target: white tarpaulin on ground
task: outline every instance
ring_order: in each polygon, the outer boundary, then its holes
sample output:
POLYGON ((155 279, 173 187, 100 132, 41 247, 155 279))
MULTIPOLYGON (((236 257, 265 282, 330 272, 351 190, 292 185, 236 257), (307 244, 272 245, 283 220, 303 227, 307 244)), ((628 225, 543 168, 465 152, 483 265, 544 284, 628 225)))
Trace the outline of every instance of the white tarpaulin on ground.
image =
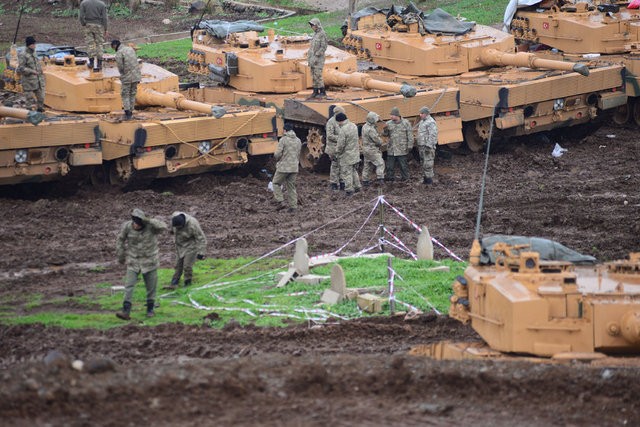
POLYGON ((541 0, 510 0, 510 1, 506 8, 503 20, 504 25, 502 30, 509 33, 510 24, 515 13, 518 8, 523 7, 531 6, 541 2, 541 0))

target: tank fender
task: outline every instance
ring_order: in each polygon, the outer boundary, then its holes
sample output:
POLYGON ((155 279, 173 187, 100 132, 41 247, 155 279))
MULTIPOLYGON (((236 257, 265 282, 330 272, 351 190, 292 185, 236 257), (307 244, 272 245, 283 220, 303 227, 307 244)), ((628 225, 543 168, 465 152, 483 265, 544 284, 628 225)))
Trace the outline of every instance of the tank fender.
POLYGON ((135 156, 139 150, 140 151, 145 146, 147 137, 147 133, 146 129, 142 128, 135 129, 134 137, 134 141, 130 148, 130 154, 135 156))

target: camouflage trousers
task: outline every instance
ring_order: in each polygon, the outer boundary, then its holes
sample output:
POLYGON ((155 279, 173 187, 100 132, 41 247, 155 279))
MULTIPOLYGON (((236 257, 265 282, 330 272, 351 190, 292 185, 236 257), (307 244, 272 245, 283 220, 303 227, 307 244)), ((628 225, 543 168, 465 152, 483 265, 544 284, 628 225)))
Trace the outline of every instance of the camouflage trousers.
POLYGON ((44 109, 45 90, 42 86, 37 89, 32 91, 23 91, 26 97, 27 107, 32 110, 35 102, 37 109, 44 109))
POLYGON ((135 100, 137 92, 137 87, 138 81, 133 83, 121 83, 121 97, 124 110, 129 111, 133 111, 135 106, 135 100))
POLYGON ((420 156, 422 169, 424 178, 433 178, 434 174, 434 165, 435 151, 435 147, 420 146, 418 147, 420 156))
POLYGON ((277 202, 284 202, 284 197, 281 186, 284 185, 287 193, 287 205, 292 208, 297 208, 297 196, 296 183, 297 173, 287 173, 276 171, 272 180, 274 197, 277 202))
POLYGON ((85 42, 87 46, 89 57, 92 58, 96 57, 101 60, 103 56, 103 51, 104 37, 105 31, 102 25, 97 24, 87 23, 84 27, 85 42))
POLYGON ((345 192, 351 193, 355 190, 360 190, 361 186, 357 168, 359 164, 355 164, 351 165, 340 164, 340 180, 345 183, 345 192))
POLYGON ((312 80, 312 87, 315 88, 323 88, 324 86, 323 78, 322 74, 323 70, 323 65, 325 64, 320 64, 322 65, 311 66, 312 80))
MULTIPOLYGON (((124 302, 131 302, 134 290, 139 274, 137 271, 131 269, 127 269, 125 277, 125 287, 124 302)), ((157 270, 153 270, 146 273, 142 273, 143 279, 145 284, 147 296, 147 300, 155 300, 157 283, 157 270)))
POLYGON ((339 161, 335 160, 337 161, 332 161, 330 167, 330 177, 329 181, 333 184, 338 184, 340 180, 341 181, 342 181, 341 176, 341 167, 339 161))
POLYGON ((362 172, 362 181, 368 181, 372 171, 373 172, 375 170, 377 180, 378 179, 383 179, 385 172, 385 165, 383 160, 382 155, 379 151, 365 151, 364 156, 364 164, 362 172))
POLYGON ((387 155, 386 174, 386 179, 392 182, 395 178, 395 168, 397 162, 401 173, 401 179, 405 180, 409 179, 409 171, 407 161, 407 155, 395 156, 387 155))
POLYGON ((176 263, 174 268, 175 270, 174 274, 172 278, 172 283, 177 283, 184 272, 184 282, 191 281, 193 276, 193 266, 196 260, 197 254, 195 251, 185 253, 185 256, 181 258, 177 258, 176 263))

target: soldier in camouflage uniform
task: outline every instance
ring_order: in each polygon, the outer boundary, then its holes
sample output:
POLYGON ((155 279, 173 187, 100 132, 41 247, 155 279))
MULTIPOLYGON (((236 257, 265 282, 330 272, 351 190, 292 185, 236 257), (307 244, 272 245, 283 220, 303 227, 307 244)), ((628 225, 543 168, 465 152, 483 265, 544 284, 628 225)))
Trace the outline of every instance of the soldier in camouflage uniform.
POLYGON ((87 66, 97 71, 101 70, 103 57, 103 46, 107 32, 107 26, 108 22, 107 9, 105 3, 100 0, 82 0, 79 11, 79 18, 80 24, 84 27, 85 41, 88 48, 90 58, 87 66))
POLYGON ((378 184, 384 182, 384 177, 385 167, 381 152, 381 148, 382 142, 376 127, 379 117, 375 112, 369 112, 366 119, 366 123, 363 125, 362 132, 363 153, 364 161, 362 176, 362 182, 365 187, 369 186, 369 177, 374 167, 378 184))
POLYGON ((336 106, 333 109, 333 114, 327 122, 325 127, 326 137, 325 153, 331 158, 330 175, 330 188, 333 190, 338 190, 340 184, 340 189, 344 189, 344 182, 340 182, 340 164, 336 156, 337 139, 340 131, 340 127, 334 117, 339 113, 345 113, 344 107, 336 106))
POLYGON ((20 79, 23 91, 27 97, 27 101, 29 104, 29 108, 32 108, 34 99, 37 101, 37 111, 44 112, 45 86, 45 80, 40 62, 35 54, 36 42, 35 37, 28 36, 25 43, 26 47, 24 51, 19 54, 19 63, 17 71, 20 75, 20 79))
POLYGON ((132 47, 128 46, 122 46, 119 40, 112 40, 111 45, 116 51, 115 60, 120 74, 121 90, 121 96, 125 114, 124 119, 128 121, 132 119, 137 91, 137 86, 141 79, 141 74, 136 53, 132 47))
POLYGON ((325 61, 325 54, 327 47, 327 36, 318 18, 312 18, 309 23, 314 32, 307 55, 308 64, 311 69, 313 84, 313 93, 310 98, 325 98, 326 96, 322 74, 325 61))
POLYGON ((438 140, 438 132, 435 120, 431 117, 429 108, 425 106, 419 110, 420 116, 420 121, 418 126, 417 139, 417 144, 421 160, 423 175, 423 183, 427 185, 432 184, 434 173, 433 169, 436 147, 438 140))
POLYGON ((172 224, 171 233, 175 235, 176 257, 175 271, 172 278, 170 288, 175 289, 178 285, 181 276, 184 270, 184 287, 191 286, 193 271, 192 269, 196 259, 201 260, 205 257, 207 241, 198 221, 192 216, 182 212, 174 212, 172 215, 172 224))
POLYGON ((407 162, 407 156, 413 147, 414 141, 413 130, 411 125, 408 120, 401 117, 399 109, 395 106, 390 112, 391 119, 385 123, 383 134, 389 138, 387 149, 386 179, 392 182, 395 178, 395 165, 398 164, 400 169, 402 182, 409 179, 409 172, 407 162))
POLYGON ((157 235, 167 229, 167 225, 158 219, 148 218, 141 209, 133 209, 131 220, 124 223, 119 234, 116 247, 118 262, 122 264, 126 263, 127 269, 125 279, 125 292, 122 312, 118 312, 116 316, 124 320, 130 320, 131 302, 133 292, 139 274, 142 274, 147 292, 147 317, 153 317, 157 282, 157 270, 159 263, 159 251, 157 239, 157 235))
POLYGON ((299 169, 299 159, 301 148, 301 142, 294 132, 293 127, 289 122, 284 125, 285 133, 279 140, 274 156, 277 161, 276 167, 276 171, 272 180, 274 197, 277 203, 284 208, 284 198, 281 187, 282 185, 286 185, 287 197, 287 203, 289 207, 289 212, 294 212, 297 207, 297 199, 296 180, 299 169))
POLYGON ((351 196, 354 192, 359 192, 361 188, 357 167, 360 161, 360 157, 359 142, 357 126, 349 121, 344 113, 340 113, 336 115, 336 119, 340 126, 340 131, 336 150, 336 154, 340 163, 341 180, 345 183, 346 196, 351 196))

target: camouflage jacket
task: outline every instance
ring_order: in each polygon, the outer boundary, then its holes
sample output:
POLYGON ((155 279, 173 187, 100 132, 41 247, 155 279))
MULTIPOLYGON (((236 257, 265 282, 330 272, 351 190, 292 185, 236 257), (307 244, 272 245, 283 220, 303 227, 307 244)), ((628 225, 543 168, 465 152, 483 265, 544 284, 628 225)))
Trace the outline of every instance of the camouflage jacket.
POLYGON ((376 123, 378 119, 378 115, 373 112, 369 112, 367 116, 366 122, 362 128, 362 137, 363 153, 366 157, 367 154, 375 154, 379 152, 382 142, 376 127, 376 123))
POLYGON ((182 214, 185 216, 185 224, 181 227, 172 227, 171 232, 174 236, 175 245, 178 258, 183 258, 188 253, 192 253, 205 255, 207 242, 206 237, 197 219, 183 212, 173 212, 172 217, 182 214))
POLYGON ((274 156, 277 161, 276 168, 277 171, 283 173, 297 173, 299 170, 299 159, 301 148, 301 142, 293 130, 291 130, 286 132, 279 140, 274 156))
POLYGON ((140 69, 135 51, 132 47, 121 45, 116 53, 115 58, 119 73, 120 73, 120 81, 123 83, 136 83, 141 81, 141 74, 140 69))
POLYGON ((107 8, 104 2, 100 0, 82 0, 79 10, 79 20, 82 26, 86 26, 86 24, 100 24, 106 32, 108 21, 107 8))
POLYGON ((428 114, 424 119, 420 120, 418 127, 417 138, 417 146, 426 146, 430 148, 435 148, 437 144, 438 140, 438 132, 436 123, 434 119, 428 114))
POLYGON ((132 226, 133 221, 129 220, 124 223, 119 234, 116 247, 118 260, 122 262, 126 260, 127 268, 137 272, 146 273, 157 269, 159 264, 159 251, 157 237, 158 234, 167 229, 167 225, 163 222, 159 220, 146 217, 143 211, 139 209, 134 209, 132 215, 141 218, 146 226, 140 230, 135 230, 132 226))
POLYGON ((347 119, 340 127, 340 133, 338 137, 338 141, 336 150, 336 154, 339 159, 340 165, 350 166, 359 163, 360 159, 359 142, 357 126, 347 119))
POLYGON ((387 152, 388 155, 399 156, 407 155, 413 147, 414 141, 413 130, 411 125, 407 119, 401 118, 400 122, 396 123, 391 120, 386 122, 387 127, 384 130, 383 134, 389 137, 387 152))
POLYGON ((35 54, 35 51, 29 48, 26 48, 19 56, 19 65, 17 71, 21 77, 21 84, 24 91, 31 91, 46 87, 45 86, 45 80, 40 62, 35 54))
POLYGON ((325 128, 326 136, 326 140, 325 153, 330 156, 335 155, 338 138, 340 131, 340 127, 335 118, 335 113, 327 122, 325 128))
POLYGON ((324 64, 325 58, 325 54, 327 47, 327 37, 325 31, 320 26, 313 36, 311 40, 309 49, 307 53, 307 57, 308 63, 310 67, 320 66, 324 64))

